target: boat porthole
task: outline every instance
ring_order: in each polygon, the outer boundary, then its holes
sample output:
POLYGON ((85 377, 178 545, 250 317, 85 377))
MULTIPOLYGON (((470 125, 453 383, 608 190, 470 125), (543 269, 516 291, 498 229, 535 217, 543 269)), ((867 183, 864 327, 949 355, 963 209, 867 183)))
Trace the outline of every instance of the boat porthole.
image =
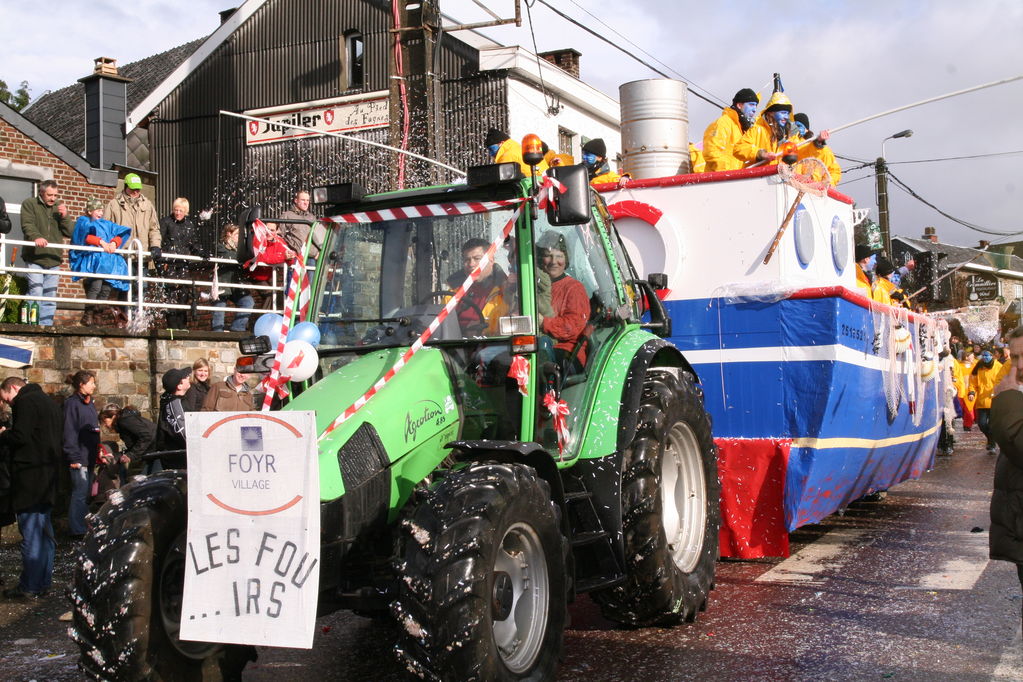
POLYGON ((815 241, 813 231, 813 220, 811 214, 801 203, 797 209, 794 219, 794 241, 798 260, 802 268, 806 268, 813 258, 815 247, 815 241))
POLYGON ((834 216, 831 227, 831 244, 834 268, 838 274, 842 274, 848 263, 849 257, 848 230, 844 222, 839 216, 834 216))

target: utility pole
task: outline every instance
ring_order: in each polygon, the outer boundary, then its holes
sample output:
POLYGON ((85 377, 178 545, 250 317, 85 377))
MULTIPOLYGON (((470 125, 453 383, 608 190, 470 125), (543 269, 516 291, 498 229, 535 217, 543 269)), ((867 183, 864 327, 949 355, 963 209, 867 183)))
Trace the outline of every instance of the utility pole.
MULTIPOLYGON (((440 38, 440 12, 437 0, 423 0, 417 3, 397 2, 397 12, 390 30, 391 46, 389 57, 389 144, 431 158, 437 158, 443 136, 442 126, 443 118, 437 108, 439 99, 439 85, 434 66, 437 42, 440 38)), ((435 166, 426 164, 402 154, 393 154, 390 188, 399 189, 410 186, 436 184, 440 176, 435 166)))
POLYGON ((878 200, 879 221, 882 239, 882 246, 887 256, 891 258, 891 242, 887 188, 887 166, 885 158, 885 145, 888 140, 906 138, 913 135, 912 129, 906 129, 885 138, 881 145, 881 154, 876 161, 877 202, 878 200))
POLYGON ((877 192, 877 198, 879 217, 879 223, 881 231, 882 245, 886 255, 890 257, 891 251, 889 218, 887 188, 887 166, 884 157, 878 157, 875 165, 877 192))

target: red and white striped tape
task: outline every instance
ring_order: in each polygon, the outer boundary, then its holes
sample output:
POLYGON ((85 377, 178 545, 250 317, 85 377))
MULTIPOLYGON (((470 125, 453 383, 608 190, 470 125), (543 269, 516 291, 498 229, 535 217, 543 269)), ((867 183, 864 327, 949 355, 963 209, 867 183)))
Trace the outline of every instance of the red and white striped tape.
MULTIPOLYGON (((484 212, 515 204, 519 204, 497 237, 490 245, 476 267, 466 278, 429 326, 392 367, 368 390, 338 416, 324 431, 319 437, 320 441, 353 416, 388 382, 398 373, 432 336, 435 331, 454 310, 471 287, 479 278, 482 272, 493 260, 496 250, 511 233, 527 198, 518 200, 495 202, 471 202, 456 204, 441 204, 432 206, 474 206, 478 208, 466 212, 484 212)), ((403 212, 431 207, 425 206, 414 209, 404 208, 403 212)), ((342 222, 364 222, 362 221, 338 221, 342 222)), ((394 218, 381 218, 381 220, 389 220, 394 218)), ((350 214, 354 215, 371 215, 369 214, 350 214)))
POLYGON ((522 203, 523 199, 511 199, 482 202, 456 202, 424 205, 345 214, 321 219, 321 222, 336 223, 371 223, 425 217, 439 217, 488 212, 522 203))
POLYGON ((266 391, 261 411, 269 411, 275 394, 286 398, 287 392, 285 385, 290 378, 281 375, 281 360, 286 342, 292 316, 303 285, 306 290, 306 298, 305 305, 300 307, 300 320, 308 311, 308 278, 305 265, 300 258, 296 258, 292 266, 290 284, 284 305, 283 320, 271 372, 263 381, 260 386, 266 391))

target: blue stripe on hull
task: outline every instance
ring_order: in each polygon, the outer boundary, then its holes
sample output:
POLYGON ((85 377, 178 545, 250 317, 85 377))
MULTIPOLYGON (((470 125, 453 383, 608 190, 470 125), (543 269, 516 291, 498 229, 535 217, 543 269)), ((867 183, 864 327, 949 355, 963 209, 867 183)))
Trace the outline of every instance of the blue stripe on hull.
MULTIPOLYGON (((673 320, 673 343, 688 355, 700 377, 716 438, 792 440, 784 494, 785 519, 789 530, 821 519, 867 493, 884 489, 932 467, 941 419, 939 381, 924 382, 911 407, 907 398, 901 399, 896 414, 890 418, 884 386, 885 371, 873 353, 874 328, 882 329, 882 317, 840 297, 729 304, 722 299, 664 302, 673 320), (718 348, 723 350, 720 360, 706 361, 718 348), (842 359, 797 359, 828 355, 842 359), (805 349, 783 355, 780 349, 805 349), (913 410, 921 414, 915 425, 913 410)), ((896 377, 906 395, 912 395, 905 374, 896 377)), ((917 325, 910 325, 916 339, 917 325)))

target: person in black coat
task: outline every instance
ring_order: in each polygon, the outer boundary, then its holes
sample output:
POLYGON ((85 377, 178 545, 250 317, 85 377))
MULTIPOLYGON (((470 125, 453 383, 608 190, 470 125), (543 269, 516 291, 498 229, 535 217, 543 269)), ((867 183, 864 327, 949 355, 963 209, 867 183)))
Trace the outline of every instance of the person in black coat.
POLYGON ((990 508, 991 526, 989 537, 989 553, 991 559, 1008 561, 1016 564, 1018 575, 1023 588, 1023 391, 1019 390, 1023 383, 1023 326, 1010 333, 1008 341, 1012 368, 995 390, 995 396, 991 404, 989 430, 1000 449, 995 468, 994 485, 990 508))
POLYGON ((190 370, 186 368, 172 368, 165 373, 161 380, 165 392, 160 396, 158 429, 155 451, 178 451, 178 454, 161 456, 161 467, 166 468, 184 468, 186 464, 185 454, 186 442, 184 411, 181 400, 190 387, 190 370))
MULTIPOLYGON (((159 222, 163 254, 172 254, 200 256, 204 255, 198 228, 189 216, 190 205, 187 199, 179 197, 173 201, 171 214, 162 218, 159 222)), ((190 279, 197 269, 194 264, 183 260, 167 259, 164 273, 166 277, 180 279, 190 279)), ((168 303, 192 304, 196 292, 190 285, 178 284, 167 284, 168 303)), ((179 309, 168 309, 165 315, 169 327, 184 327, 187 311, 179 309)))
POLYGON ((97 384, 95 373, 90 370, 79 370, 65 379, 75 391, 64 400, 63 449, 65 458, 70 469, 72 488, 68 512, 69 533, 73 539, 82 539, 87 531, 86 518, 98 448, 100 440, 99 432, 98 413, 93 397, 97 384))
POLYGON ((12 426, 0 433, 0 446, 8 449, 11 481, 10 504, 16 515, 22 537, 22 571, 18 586, 4 591, 4 596, 12 599, 35 598, 45 595, 52 583, 52 571, 56 545, 51 520, 52 508, 56 501, 57 479, 61 464, 63 419, 60 407, 35 384, 30 384, 20 377, 9 377, 0 384, 0 399, 12 407, 12 426))
MULTIPOLYGON (((135 406, 129 405, 122 408, 116 404, 107 404, 99 414, 99 421, 101 426, 106 429, 115 431, 123 442, 124 448, 119 455, 120 464, 124 467, 130 466, 132 462, 138 462, 142 455, 149 451, 155 440, 156 434, 156 426, 151 420, 144 418, 135 406)), ((126 479, 122 471, 122 479, 126 479)))

